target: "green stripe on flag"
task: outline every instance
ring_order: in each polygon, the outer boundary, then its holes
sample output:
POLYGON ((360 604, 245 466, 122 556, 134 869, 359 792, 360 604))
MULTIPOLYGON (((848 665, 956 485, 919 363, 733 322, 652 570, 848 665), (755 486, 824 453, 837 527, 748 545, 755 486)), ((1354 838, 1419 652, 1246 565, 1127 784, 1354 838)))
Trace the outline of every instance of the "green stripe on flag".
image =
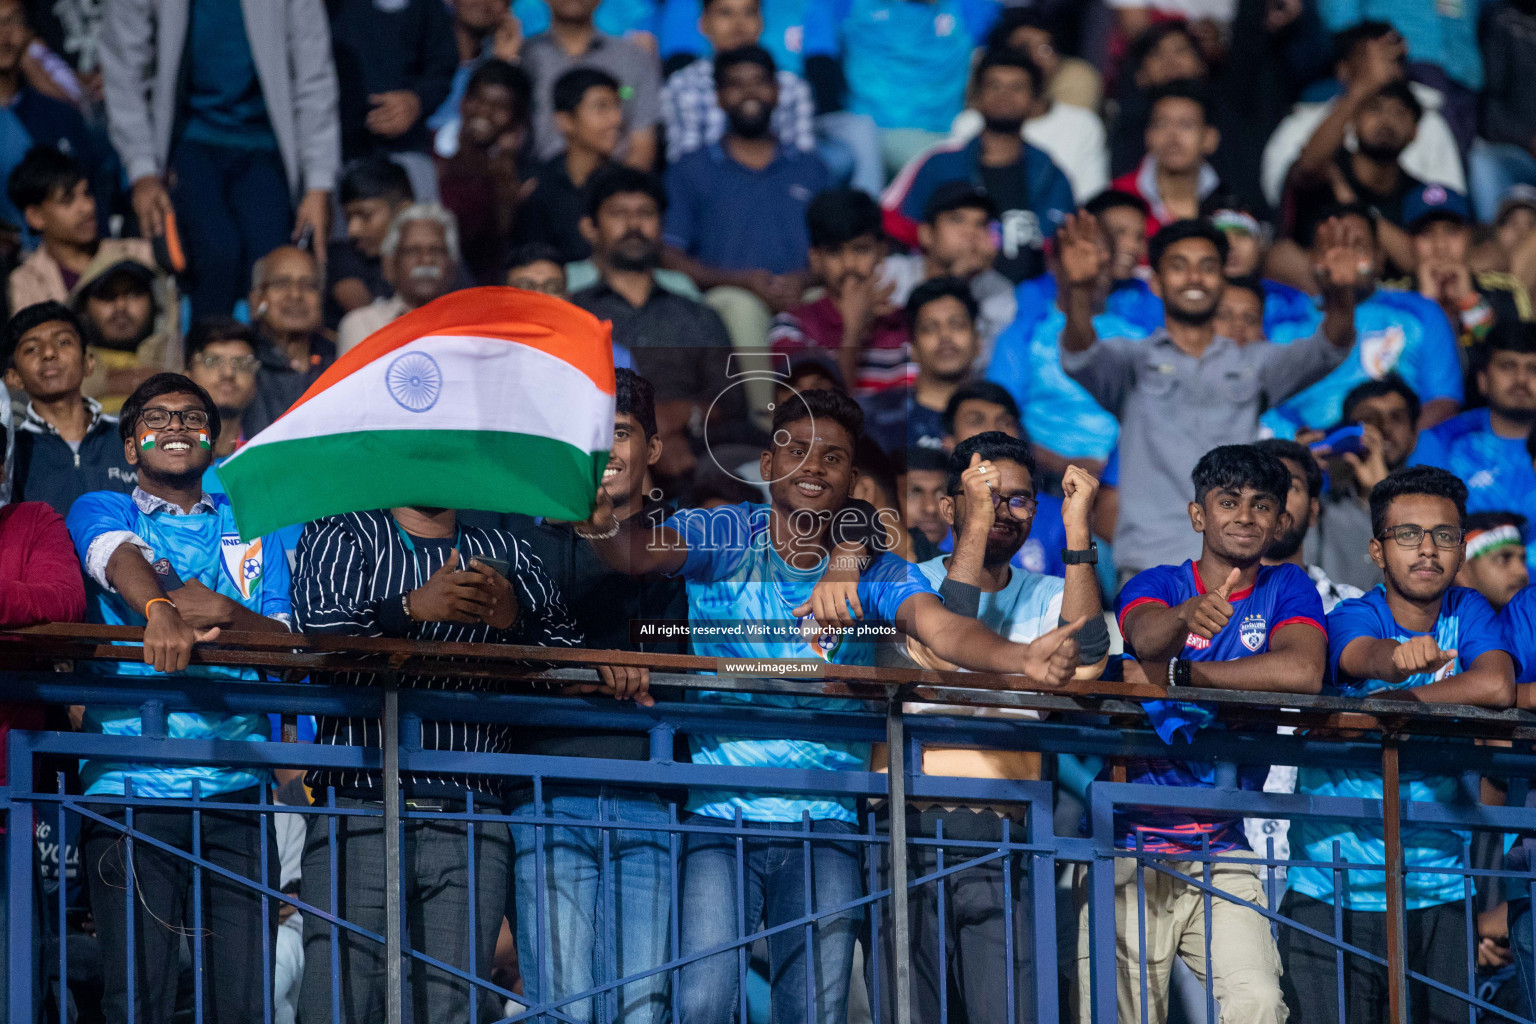
POLYGON ((248 541, 283 527, 334 514, 404 506, 418 506, 520 513, 576 522, 587 518, 609 453, 587 453, 567 443, 539 435, 499 431, 372 430, 273 442, 247 447, 219 468, 219 476, 228 494, 242 538, 248 541))

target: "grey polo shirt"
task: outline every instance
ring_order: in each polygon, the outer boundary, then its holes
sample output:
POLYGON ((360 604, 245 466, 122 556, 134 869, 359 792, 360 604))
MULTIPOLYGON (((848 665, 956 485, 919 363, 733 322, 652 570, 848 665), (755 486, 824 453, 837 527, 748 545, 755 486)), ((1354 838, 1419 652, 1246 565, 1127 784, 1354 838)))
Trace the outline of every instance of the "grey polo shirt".
POLYGON ((527 40, 522 52, 522 66, 533 82, 533 110, 532 125, 535 154, 539 160, 549 160, 564 150, 566 144, 554 124, 552 93, 555 83, 566 71, 578 67, 591 67, 606 71, 620 83, 623 102, 625 138, 614 157, 621 161, 627 153, 627 135, 635 130, 656 125, 661 121, 660 86, 660 67, 658 59, 630 41, 595 33, 588 51, 573 57, 547 32, 527 40))
POLYGON ((1286 345, 1258 342, 1244 346, 1217 336, 1201 356, 1192 356, 1177 347, 1163 328, 1145 340, 1102 339, 1080 354, 1061 349, 1062 368, 1120 421, 1120 511, 1114 541, 1117 568, 1139 570, 1199 557, 1200 537, 1191 530, 1186 507, 1193 497, 1192 470, 1203 453, 1217 445, 1250 442, 1258 437, 1260 413, 1329 374, 1351 350, 1333 347, 1322 333, 1286 345))

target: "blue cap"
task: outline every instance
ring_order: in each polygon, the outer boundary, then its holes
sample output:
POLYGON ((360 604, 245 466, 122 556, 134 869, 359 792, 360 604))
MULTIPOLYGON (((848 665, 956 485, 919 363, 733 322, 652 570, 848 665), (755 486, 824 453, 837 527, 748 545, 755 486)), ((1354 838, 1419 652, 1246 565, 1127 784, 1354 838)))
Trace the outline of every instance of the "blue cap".
POLYGON ((1471 212, 1467 197, 1461 193, 1451 190, 1439 184, 1429 184, 1411 193, 1405 198, 1403 208, 1404 226, 1411 233, 1416 232, 1434 220, 1449 220, 1461 223, 1471 222, 1471 212))

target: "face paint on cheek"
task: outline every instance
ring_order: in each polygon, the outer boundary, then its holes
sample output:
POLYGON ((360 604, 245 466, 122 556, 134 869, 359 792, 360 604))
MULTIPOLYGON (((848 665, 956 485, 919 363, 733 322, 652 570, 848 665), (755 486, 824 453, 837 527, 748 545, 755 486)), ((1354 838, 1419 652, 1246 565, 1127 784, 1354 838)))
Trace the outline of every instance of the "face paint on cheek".
POLYGON ((212 446, 207 433, 205 432, 199 432, 199 449, 210 449, 212 446))
POLYGON ((143 432, 139 438, 139 446, 141 451, 146 451, 155 447, 157 436, 155 432, 143 432))

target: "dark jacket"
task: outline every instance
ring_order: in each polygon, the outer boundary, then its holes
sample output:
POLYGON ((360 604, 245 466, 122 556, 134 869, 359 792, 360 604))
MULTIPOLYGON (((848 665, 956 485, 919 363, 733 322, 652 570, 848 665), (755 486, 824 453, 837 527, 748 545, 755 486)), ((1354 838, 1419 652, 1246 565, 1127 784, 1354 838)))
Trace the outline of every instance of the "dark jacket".
POLYGON ((415 151, 430 153, 432 140, 424 122, 447 98, 458 63, 458 51, 447 6, 439 0, 328 0, 333 52, 339 90, 339 111, 343 158, 348 161, 374 153, 415 151), (371 133, 365 123, 370 110, 369 95, 399 90, 413 91, 421 101, 419 117, 404 134, 391 140, 371 133))
POLYGON ((86 434, 75 451, 30 405, 16 432, 13 501, 44 501, 61 515, 66 515, 74 501, 84 493, 94 491, 132 492, 138 481, 138 472, 127 463, 116 417, 102 413, 100 404, 86 397, 85 402, 93 417, 86 434))
POLYGON ((254 399, 242 417, 243 432, 247 440, 281 416, 335 360, 337 355, 335 343, 320 333, 313 333, 310 338, 310 364, 302 373, 293 370, 285 353, 263 338, 256 353, 260 362, 254 399))

